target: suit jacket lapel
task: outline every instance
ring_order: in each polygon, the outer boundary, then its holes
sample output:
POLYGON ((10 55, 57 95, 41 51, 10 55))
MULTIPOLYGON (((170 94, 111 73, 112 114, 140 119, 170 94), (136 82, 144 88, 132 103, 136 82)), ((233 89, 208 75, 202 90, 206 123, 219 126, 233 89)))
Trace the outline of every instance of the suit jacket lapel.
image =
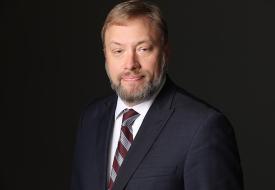
POLYGON ((101 189, 106 189, 107 185, 107 180, 106 176, 108 176, 108 166, 109 150, 110 138, 113 130, 114 119, 116 104, 117 97, 116 96, 112 96, 110 101, 106 102, 104 108, 102 112, 102 116, 99 122, 97 133, 96 144, 96 152, 95 152, 97 160, 96 161, 97 165, 97 169, 100 181, 100 185, 101 189))
POLYGON ((146 116, 132 145, 124 161, 119 170, 119 173, 116 179, 112 190, 122 190, 125 186, 151 147, 159 135, 162 129, 165 125, 167 121, 170 117, 174 110, 171 108, 172 100, 174 95, 174 91, 171 84, 170 79, 166 79, 168 80, 153 104, 149 110, 146 116))

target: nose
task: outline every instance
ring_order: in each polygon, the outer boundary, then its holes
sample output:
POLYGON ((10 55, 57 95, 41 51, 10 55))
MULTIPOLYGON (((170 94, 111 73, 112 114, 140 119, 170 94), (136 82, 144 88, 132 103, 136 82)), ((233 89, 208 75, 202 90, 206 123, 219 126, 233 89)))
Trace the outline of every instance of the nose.
POLYGON ((140 68, 139 59, 138 61, 138 56, 134 50, 132 50, 128 52, 125 59, 124 69, 129 70, 135 70, 140 68))

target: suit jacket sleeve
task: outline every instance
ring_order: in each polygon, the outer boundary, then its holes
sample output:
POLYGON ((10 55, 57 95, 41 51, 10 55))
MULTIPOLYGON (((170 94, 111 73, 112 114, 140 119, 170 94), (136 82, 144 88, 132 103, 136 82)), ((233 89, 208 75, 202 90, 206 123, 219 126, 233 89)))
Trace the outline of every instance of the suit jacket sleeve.
POLYGON ((215 113, 208 117, 208 119, 198 129, 194 136, 184 164, 184 172, 183 176, 186 190, 239 190, 243 189, 242 174, 239 157, 233 130, 226 118, 223 115, 215 113))

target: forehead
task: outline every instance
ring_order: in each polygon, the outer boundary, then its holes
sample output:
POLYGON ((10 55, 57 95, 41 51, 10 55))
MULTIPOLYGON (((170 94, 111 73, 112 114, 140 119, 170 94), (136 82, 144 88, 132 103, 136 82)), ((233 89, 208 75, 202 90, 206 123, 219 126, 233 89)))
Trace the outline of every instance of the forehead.
POLYGON ((135 18, 137 19, 126 20, 110 23, 106 30, 105 35, 105 43, 117 42, 120 43, 129 43, 139 41, 150 41, 153 43, 159 42, 160 34, 158 27, 152 22, 148 19, 144 18, 135 18))

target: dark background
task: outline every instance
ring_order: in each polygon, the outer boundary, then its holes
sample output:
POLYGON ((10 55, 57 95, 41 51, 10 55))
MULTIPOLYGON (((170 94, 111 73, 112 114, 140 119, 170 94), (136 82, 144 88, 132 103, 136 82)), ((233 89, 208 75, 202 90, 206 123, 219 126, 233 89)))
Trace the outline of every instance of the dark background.
MULTIPOLYGON (((2 1, 0 5, 1 9, 1 25, 0 36, 2 49, 1 54, 1 106, 2 110, 0 140, 0 189, 9 190, 66 190, 69 186, 70 166, 76 129, 80 112, 86 103, 91 99, 111 93, 108 80, 104 69, 104 60, 100 37, 101 27, 108 10, 119 1, 104 0, 100 1, 77 0, 35 1, 2 1)), ((239 147, 244 174, 246 190, 275 189, 274 173, 275 169, 274 138, 275 127, 274 50, 275 39, 274 18, 275 7, 273 1, 269 0, 256 1, 222 0, 163 1, 158 1, 168 21, 170 42, 172 50, 169 72, 172 79, 184 88, 215 106, 226 114, 234 126, 239 147)))

